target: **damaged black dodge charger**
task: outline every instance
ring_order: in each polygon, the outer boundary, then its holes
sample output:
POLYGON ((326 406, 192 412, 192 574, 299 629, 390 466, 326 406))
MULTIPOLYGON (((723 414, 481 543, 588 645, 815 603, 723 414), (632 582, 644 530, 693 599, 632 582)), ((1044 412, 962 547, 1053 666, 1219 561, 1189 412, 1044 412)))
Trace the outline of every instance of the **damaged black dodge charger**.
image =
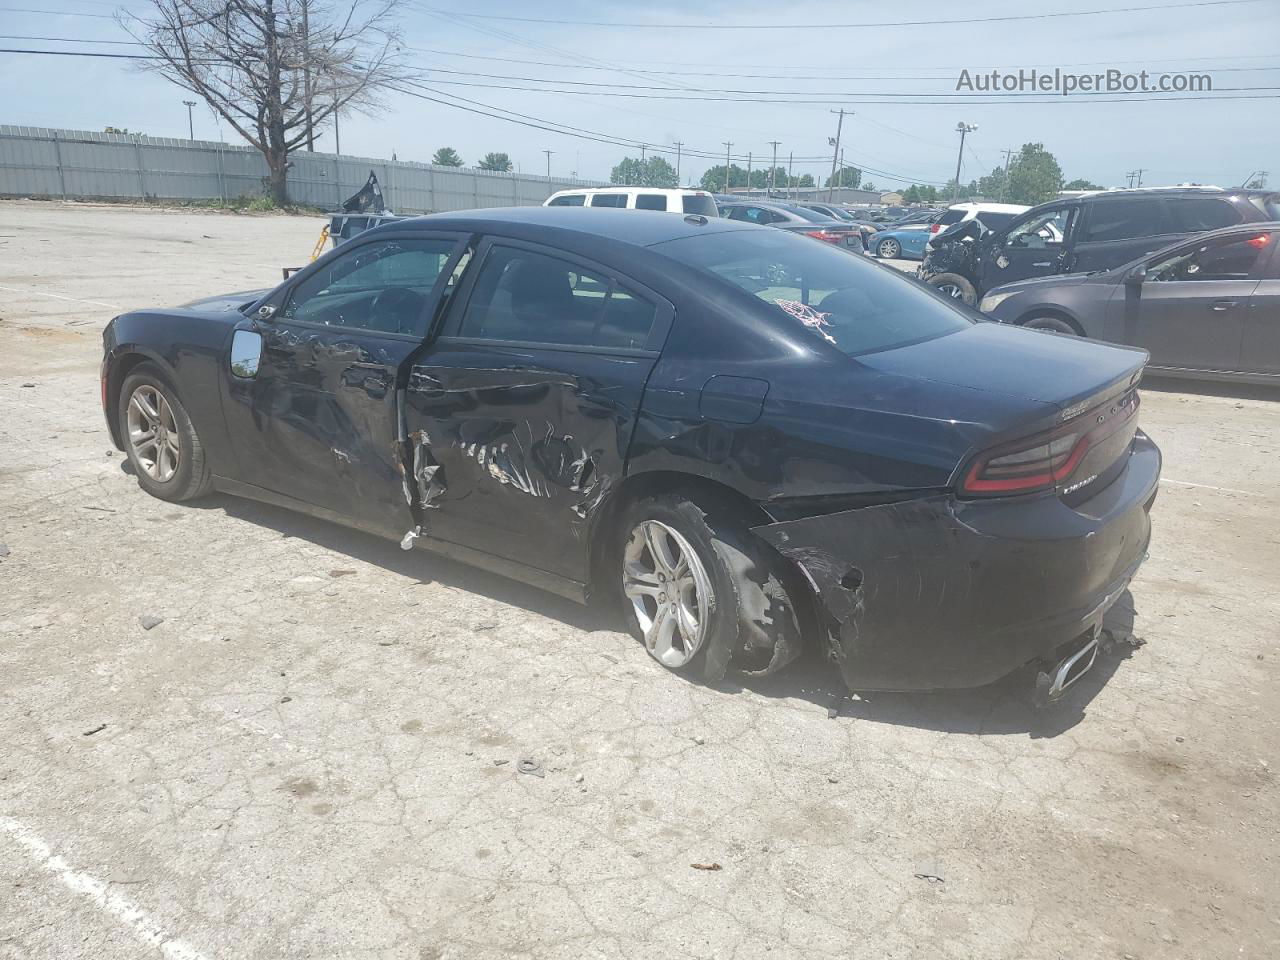
POLYGON ((853 689, 922 689, 978 685, 1037 661, 1050 698, 1090 665, 1101 619, 1146 555, 1160 452, 1136 426, 1143 352, 981 322, 890 269, 804 237, 741 223, 627 211, 534 208, 469 212, 403 221, 362 234, 269 291, 121 315, 106 328, 101 397, 110 429, 145 490, 165 500, 187 500, 215 490, 279 504, 417 545, 582 600, 595 596, 614 601, 653 656, 667 667, 713 680, 731 668, 757 674, 781 668, 813 637, 853 689))

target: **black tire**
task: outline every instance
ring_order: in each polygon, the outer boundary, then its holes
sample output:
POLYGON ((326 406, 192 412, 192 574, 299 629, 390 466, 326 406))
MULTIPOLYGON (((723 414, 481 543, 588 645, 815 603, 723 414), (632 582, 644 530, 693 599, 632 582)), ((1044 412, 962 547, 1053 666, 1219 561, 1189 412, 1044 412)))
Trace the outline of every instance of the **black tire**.
POLYGON ((132 370, 122 384, 117 405, 117 427, 128 458, 140 487, 153 496, 163 500, 177 502, 193 500, 208 493, 212 484, 212 476, 207 457, 196 431, 176 391, 155 364, 142 363, 132 370), (162 395, 172 414, 172 433, 177 435, 178 463, 167 479, 157 479, 135 446, 131 435, 128 412, 131 401, 139 388, 149 388, 162 395))
POLYGON ((720 680, 731 665, 740 672, 756 675, 771 674, 796 657, 801 649, 801 631, 792 599, 784 583, 789 578, 782 561, 749 532, 744 523, 715 508, 707 508, 679 493, 642 498, 623 510, 617 529, 612 578, 626 625, 636 639, 645 644, 645 635, 631 599, 623 591, 624 556, 633 531, 644 521, 655 520, 676 532, 693 548, 710 584, 709 611, 702 641, 689 661, 679 666, 664 665, 675 672, 710 682, 720 680))
POLYGON ((884 258, 894 259, 900 256, 902 252, 900 244, 892 238, 885 238, 877 243, 876 248, 877 257, 884 258), (890 250, 885 249, 891 245, 890 250))
POLYGON ((974 306, 977 301, 976 289, 971 281, 961 275, 953 273, 942 273, 930 277, 926 280, 927 284, 945 295, 958 299, 970 306, 974 306))
POLYGON ((1069 320, 1052 314, 1041 314, 1028 317, 1020 321, 1020 325, 1026 328, 1075 336, 1083 336, 1082 332, 1069 320))

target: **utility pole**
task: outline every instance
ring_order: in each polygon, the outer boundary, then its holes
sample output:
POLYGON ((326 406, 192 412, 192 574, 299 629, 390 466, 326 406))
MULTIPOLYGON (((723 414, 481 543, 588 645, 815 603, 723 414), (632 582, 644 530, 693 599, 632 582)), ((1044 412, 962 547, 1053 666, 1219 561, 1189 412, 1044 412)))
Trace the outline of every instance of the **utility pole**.
POLYGON ((189 139, 194 142, 193 116, 192 113, 193 106, 197 105, 197 101, 187 101, 182 101, 188 110, 189 128, 189 139))
POLYGON ((1145 171, 1146 173, 1146 168, 1139 168, 1126 174, 1128 179, 1130 188, 1142 186, 1142 176, 1145 171))
POLYGON ((770 141, 773 151, 773 156, 768 181, 768 190, 770 197, 773 193, 775 188, 777 163, 777 148, 780 144, 780 141, 770 141))
POLYGON ((314 148, 312 97, 310 69, 309 22, 309 0, 302 0, 301 5, 303 41, 303 57, 304 101, 306 136, 306 148, 308 152, 313 152, 314 148))
POLYGON ((1005 159, 1004 172, 1004 176, 1002 177, 998 202, 1003 202, 1005 197, 1011 168, 1011 157, 1015 151, 1012 149, 1006 149, 1001 151, 1005 159))
POLYGON ((642 165, 646 162, 645 157, 646 156, 647 144, 642 143, 640 148, 641 150, 641 161, 642 165))
POLYGON ((679 187, 681 178, 681 167, 683 142, 677 140, 675 144, 677 155, 676 174, 677 172, 677 187, 679 187))
POLYGON ((339 109, 336 103, 333 111, 335 142, 335 155, 340 155, 340 140, 339 117, 339 109))
POLYGON ((545 148, 542 152, 546 155, 546 175, 549 182, 551 178, 551 157, 554 151, 545 148))
POLYGON ((728 195, 730 184, 730 151, 732 146, 732 142, 722 142, 726 147, 726 158, 724 183, 725 185, 724 192, 728 195))
MULTIPOLYGON (((837 111, 829 111, 829 112, 838 114, 838 123, 836 137, 828 141, 833 147, 833 155, 831 173, 829 180, 828 195, 828 202, 831 202, 833 198, 833 188, 836 172, 836 167, 840 152, 840 141, 842 129, 843 118, 846 112, 842 107, 837 111)), ((852 110, 848 112, 852 115, 852 110)))
POLYGON ((748 158, 747 176, 746 187, 749 195, 752 188, 751 178, 753 154, 749 151, 748 158))
POLYGON ((960 185, 961 166, 963 157, 964 144, 967 133, 975 131, 979 128, 976 124, 971 124, 961 121, 956 126, 956 131, 960 133, 960 142, 955 179, 953 190, 952 202, 954 203, 958 197, 960 185))
POLYGON ((787 172, 787 195, 788 199, 792 199, 793 181, 793 177, 792 173, 794 153, 789 153, 787 172))

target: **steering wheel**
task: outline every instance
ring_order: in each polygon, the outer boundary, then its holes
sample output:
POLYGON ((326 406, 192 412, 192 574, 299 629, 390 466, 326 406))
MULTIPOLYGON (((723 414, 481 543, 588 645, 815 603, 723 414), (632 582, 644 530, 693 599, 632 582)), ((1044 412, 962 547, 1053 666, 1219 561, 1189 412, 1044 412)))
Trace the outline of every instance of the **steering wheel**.
POLYGON ((413 334, 419 332, 413 328, 423 305, 423 297, 411 288, 394 286, 385 288, 378 292, 370 305, 370 313, 375 326, 385 332, 395 332, 405 334, 413 334), (393 325, 384 321, 393 321, 393 325))

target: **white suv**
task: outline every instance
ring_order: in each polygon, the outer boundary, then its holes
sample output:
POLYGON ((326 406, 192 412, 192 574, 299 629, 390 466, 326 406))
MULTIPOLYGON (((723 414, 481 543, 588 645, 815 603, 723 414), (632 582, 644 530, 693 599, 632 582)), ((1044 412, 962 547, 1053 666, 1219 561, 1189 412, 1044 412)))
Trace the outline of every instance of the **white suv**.
POLYGON ((544 206, 581 206, 618 208, 680 213, 684 215, 695 214, 713 218, 718 217, 718 209, 712 196, 708 191, 685 189, 670 189, 639 187, 612 187, 564 190, 554 193, 544 202, 544 206))
POLYGON ((977 202, 967 202, 950 205, 930 227, 931 238, 955 224, 977 218, 981 220, 984 227, 990 230, 996 230, 1010 222, 1018 215, 1028 210, 1027 206, 1012 204, 977 202))

